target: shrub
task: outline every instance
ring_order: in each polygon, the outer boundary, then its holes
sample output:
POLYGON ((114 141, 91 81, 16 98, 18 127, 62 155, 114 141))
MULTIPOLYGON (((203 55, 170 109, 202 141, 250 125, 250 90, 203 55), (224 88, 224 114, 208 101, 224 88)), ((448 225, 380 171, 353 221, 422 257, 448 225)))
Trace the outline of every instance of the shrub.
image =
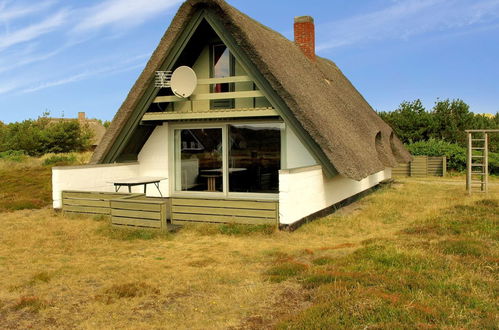
POLYGON ((8 151, 0 152, 0 159, 4 159, 4 160, 16 162, 20 162, 24 161, 27 157, 25 153, 23 151, 9 150, 8 151))
POLYGON ((36 120, 27 120, 6 125, 0 126, 0 151, 13 150, 22 151, 28 155, 33 156, 38 156, 48 153, 60 153, 87 150, 90 146, 92 133, 86 125, 82 125, 76 120, 62 120, 56 121, 52 120, 47 117, 41 117, 36 120))
POLYGON ((411 143, 405 146, 411 153, 416 156, 420 155, 435 156, 447 156, 447 165, 449 169, 453 169, 458 171, 462 171, 466 169, 466 148, 461 147, 457 144, 450 143, 442 140, 430 139, 427 141, 422 141, 411 143))
POLYGON ((48 157, 43 161, 43 165, 46 166, 57 166, 70 165, 75 163, 76 161, 76 157, 73 153, 68 155, 53 155, 48 157))

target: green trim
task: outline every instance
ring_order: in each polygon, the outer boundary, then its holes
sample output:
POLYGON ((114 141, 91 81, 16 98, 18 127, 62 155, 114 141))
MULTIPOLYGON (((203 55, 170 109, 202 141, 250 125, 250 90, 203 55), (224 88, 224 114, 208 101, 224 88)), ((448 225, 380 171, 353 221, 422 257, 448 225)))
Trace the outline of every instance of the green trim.
POLYGON ((143 123, 147 123, 149 121, 157 121, 180 120, 198 120, 209 119, 232 118, 264 117, 276 117, 280 115, 273 109, 264 108, 262 109, 248 109, 244 110, 230 109, 229 110, 198 112, 151 112, 144 115, 142 119, 143 123))
MULTIPOLYGON (((160 67, 160 70, 170 70, 185 48, 190 39, 204 18, 230 50, 232 54, 239 62, 243 68, 255 81, 255 83, 283 119, 285 123, 292 128, 300 140, 323 168, 326 174, 330 177, 339 174, 318 144, 314 141, 308 133, 294 116, 292 112, 286 104, 273 89, 270 84, 241 49, 240 49, 232 35, 228 32, 215 14, 209 10, 201 10, 194 15, 173 45, 163 63, 160 67)), ((138 104, 128 120, 123 127, 112 145, 102 159, 101 163, 111 163, 115 162, 133 134, 134 130, 140 123, 149 106, 154 100, 159 90, 152 84, 145 91, 138 104)))
MULTIPOLYGON (((142 118, 149 106, 153 101, 159 90, 152 83, 145 91, 135 109, 108 151, 101 160, 101 163, 111 163, 115 162, 133 134, 134 128, 138 126, 142 118)), ((179 57, 204 17, 204 9, 195 14, 173 45, 159 70, 165 71, 170 70, 175 62, 179 57)))
POLYGON ((210 11, 205 12, 205 19, 228 47, 247 73, 253 78, 258 87, 276 110, 281 116, 287 125, 291 126, 299 139, 323 168, 328 177, 334 177, 338 172, 334 167, 320 147, 311 137, 295 117, 292 112, 282 99, 279 97, 270 84, 241 49, 240 49, 235 40, 218 19, 216 15, 210 11))

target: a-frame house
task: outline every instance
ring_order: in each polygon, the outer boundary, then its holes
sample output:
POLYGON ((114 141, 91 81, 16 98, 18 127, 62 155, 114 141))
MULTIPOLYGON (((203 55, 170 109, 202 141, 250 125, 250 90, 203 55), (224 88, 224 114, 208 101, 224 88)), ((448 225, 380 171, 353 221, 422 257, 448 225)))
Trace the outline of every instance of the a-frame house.
MULTIPOLYGON (((281 225, 290 225, 374 186, 391 177, 391 167, 410 160, 410 155, 388 125, 384 123, 333 62, 315 55, 313 20, 307 16, 295 18, 295 42, 291 41, 240 12, 221 0, 189 0, 182 5, 141 74, 117 113, 101 143, 95 151, 89 166, 53 168, 54 208, 61 208, 64 203, 60 195, 65 190, 114 191, 113 182, 128 178, 162 177, 158 191, 149 188, 148 196, 162 196, 168 199, 167 217, 177 224, 186 221, 261 223, 277 222, 281 225), (155 72, 172 71, 182 66, 191 67, 197 77, 197 87, 188 98, 175 96, 171 89, 155 86, 155 72)), ((132 191, 139 192, 142 187, 134 187, 132 191)))

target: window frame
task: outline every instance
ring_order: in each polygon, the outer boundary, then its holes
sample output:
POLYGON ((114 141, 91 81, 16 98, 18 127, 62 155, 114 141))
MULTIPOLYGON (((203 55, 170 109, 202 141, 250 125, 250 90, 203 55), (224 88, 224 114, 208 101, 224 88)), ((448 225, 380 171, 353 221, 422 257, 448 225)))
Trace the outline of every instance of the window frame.
POLYGON ((260 124, 279 124, 283 126, 280 131, 281 135, 281 144, 280 157, 281 169, 285 169, 286 159, 286 132, 287 128, 282 120, 242 120, 219 123, 198 122, 184 123, 171 123, 169 126, 169 143, 168 147, 169 151, 169 181, 171 197, 180 197, 226 199, 247 199, 278 200, 279 193, 229 192, 229 125, 260 124), (177 160, 179 157, 178 151, 180 146, 177 142, 175 132, 182 129, 211 129, 222 128, 222 166, 223 170, 222 177, 222 192, 194 191, 188 191, 176 190, 177 172, 177 160))

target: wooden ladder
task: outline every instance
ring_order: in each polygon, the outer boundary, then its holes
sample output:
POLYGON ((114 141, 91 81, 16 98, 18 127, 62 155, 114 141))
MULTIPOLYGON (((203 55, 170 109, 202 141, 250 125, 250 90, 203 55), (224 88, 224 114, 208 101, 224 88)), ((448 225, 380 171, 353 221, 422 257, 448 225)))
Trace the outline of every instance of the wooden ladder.
POLYGON ((467 164, 467 188, 469 195, 473 192, 479 192, 488 193, 488 136, 487 132, 476 132, 468 131, 467 134, 468 151, 467 164))

